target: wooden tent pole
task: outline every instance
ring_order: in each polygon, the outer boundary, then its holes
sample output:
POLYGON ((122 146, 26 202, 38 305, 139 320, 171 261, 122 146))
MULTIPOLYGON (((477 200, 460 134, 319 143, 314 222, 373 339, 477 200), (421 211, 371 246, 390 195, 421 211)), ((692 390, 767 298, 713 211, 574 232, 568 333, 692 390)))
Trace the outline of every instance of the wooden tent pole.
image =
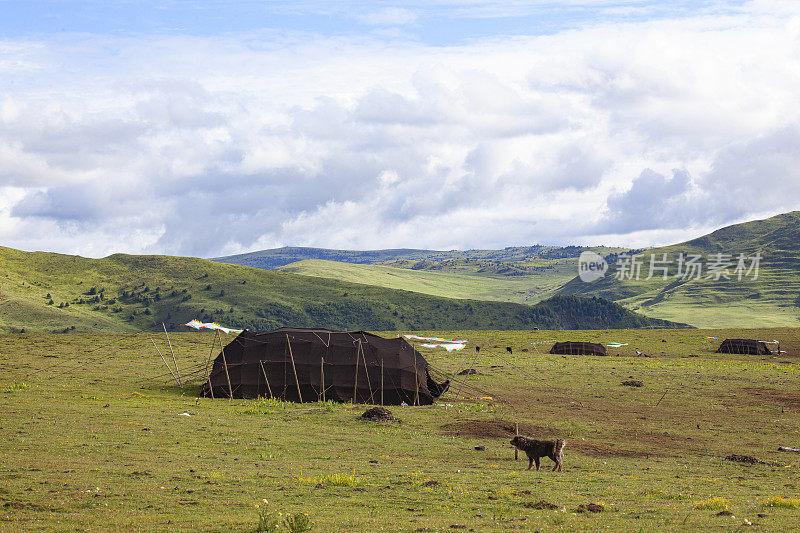
MULTIPOLYGON (((208 368, 210 363, 212 359, 213 351, 215 347, 215 344, 214 339, 212 336, 211 350, 210 348, 209 356, 206 362, 205 371, 207 374, 208 372, 208 368)), ((212 365, 212 369, 213 371, 213 367, 212 365)))
MULTIPOLYGON (((214 400, 213 385, 211 379, 211 373, 208 372, 208 366, 211 359, 211 355, 213 354, 214 344, 214 340, 212 336, 212 344, 208 360, 206 362, 205 374, 208 376, 207 379, 212 400, 213 398, 214 400)), ((213 365, 212 367, 212 373, 213 371, 213 365)))
POLYGON ((173 378, 174 380, 175 378, 176 383, 179 383, 177 378, 170 367, 168 365, 164 357, 161 353, 157 346, 151 336, 150 339, 154 346, 157 351, 161 357, 165 365, 168 369, 173 378))
MULTIPOLYGON (((211 374, 208 370, 208 367, 211 360, 211 356, 213 355, 213 351, 216 345, 215 341, 213 336, 208 360, 206 362, 206 367, 205 371, 208 376, 209 389, 212 399, 214 399, 213 387, 211 379, 211 374)), ((213 366, 212 364, 211 372, 213 372, 213 366)))
POLYGON ((287 344, 289 348, 289 352, 293 370, 294 376, 296 383, 298 394, 300 401, 300 403, 304 403, 303 400, 295 365, 295 359, 294 361, 291 345, 289 339, 288 334, 286 334, 286 338, 287 344))
POLYGON ((356 403, 358 378, 358 365, 360 350, 361 341, 359 338, 358 343, 359 343, 356 355, 355 368, 355 375, 354 388, 353 403, 356 403))
POLYGON ((454 376, 458 376, 463 369, 464 369, 464 364, 468 363, 469 358, 469 354, 467 353, 463 359, 463 360, 459 366, 457 367, 458 369, 454 376))
POLYGON ((414 405, 419 405, 419 381, 417 363, 417 353, 414 349, 414 359, 415 381, 415 394, 414 405))
MULTIPOLYGON (((515 455, 515 461, 519 461, 519 451, 517 447, 515 445, 514 449, 515 455)), ((519 426, 518 421, 515 425, 515 436, 520 434, 519 433, 519 426)))
POLYGON ((326 402, 325 395, 325 389, 324 368, 324 358, 321 358, 321 379, 322 395, 321 393, 322 402, 326 402))
POLYGON ((381 386, 380 390, 381 398, 381 406, 385 405, 384 404, 384 363, 382 359, 381 362, 381 386))
POLYGON ((221 338, 220 340, 219 330, 216 330, 216 334, 218 342, 221 348, 222 358, 223 356, 223 362, 227 380, 229 387, 229 401, 233 400, 232 399, 232 386, 229 374, 226 358, 224 351, 224 347, 222 347, 221 338))
POLYGON ((362 360, 364 364, 365 369, 365 373, 367 380, 368 387, 370 392, 370 403, 374 405, 374 396, 371 387, 366 360, 365 355, 363 352, 363 345, 359 345, 361 349, 361 354, 362 360))
POLYGON ((270 385, 268 379, 268 378, 263 365, 263 361, 259 360, 260 365, 264 376, 270 398, 272 398, 273 397, 270 385))
POLYGON ((166 338, 167 338, 169 346, 171 352, 177 375, 178 382, 180 387, 182 388, 182 384, 179 369, 177 363, 176 357, 173 350, 170 339, 165 326, 165 322, 162 322, 162 326, 164 330, 166 338))

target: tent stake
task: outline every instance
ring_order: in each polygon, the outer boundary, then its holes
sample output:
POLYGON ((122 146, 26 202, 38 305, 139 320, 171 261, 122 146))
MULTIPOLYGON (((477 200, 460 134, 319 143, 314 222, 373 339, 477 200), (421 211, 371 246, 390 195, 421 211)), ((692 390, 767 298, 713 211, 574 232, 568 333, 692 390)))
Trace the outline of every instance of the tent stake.
POLYGON ((658 401, 656 402, 655 406, 658 406, 664 398, 669 390, 670 389, 665 389, 664 393, 662 395, 658 401))
POLYGON ((304 403, 303 400, 301 391, 297 374, 295 365, 295 361, 293 357, 291 345, 289 339, 288 334, 286 334, 286 338, 287 344, 289 348, 289 352, 291 360, 294 376, 296 383, 298 394, 300 401, 300 403, 304 403))
POLYGON ((151 338, 150 339, 154 346, 157 351, 161 357, 165 365, 168 369, 173 378, 174 380, 175 378, 176 383, 179 383, 177 378, 170 367, 168 365, 164 357, 161 353, 151 336, 151 338))
POLYGON ((172 347, 170 339, 165 326, 165 322, 162 322, 162 326, 164 330, 166 338, 167 338, 171 354, 172 354, 174 364, 177 375, 178 382, 180 387, 182 388, 181 378, 175 355, 172 347))
POLYGON ((219 330, 216 330, 217 339, 221 347, 221 351, 223 359, 223 362, 227 380, 229 387, 229 401, 232 400, 232 387, 229 375, 228 368, 224 351, 224 347, 222 347, 221 340, 219 336, 219 330))

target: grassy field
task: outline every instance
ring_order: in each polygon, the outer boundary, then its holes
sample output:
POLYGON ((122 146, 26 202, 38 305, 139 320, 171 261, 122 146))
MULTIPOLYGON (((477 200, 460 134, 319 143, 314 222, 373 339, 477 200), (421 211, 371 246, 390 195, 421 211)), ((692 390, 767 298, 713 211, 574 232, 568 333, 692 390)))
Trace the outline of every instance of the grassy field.
MULTIPOLYGON (((762 330, 455 331, 427 332, 471 341, 465 354, 425 351, 434 367, 453 373, 483 346, 464 391, 492 400, 456 398, 457 381, 437 406, 391 408, 401 423, 369 423, 356 420, 364 405, 197 399, 196 392, 214 336, 208 332, 170 335, 186 385, 182 390, 172 383, 147 334, 17 334, 0 336, 0 438, 3 460, 0 466, 0 530, 99 530, 256 531, 260 513, 307 514, 315 531, 449 531, 461 528, 478 531, 641 530, 795 531, 800 524, 800 455, 776 451, 779 445, 800 447, 800 340, 795 329, 762 330), (568 439, 564 473, 525 471, 523 461, 515 462, 508 442, 516 422, 525 435, 568 439), (706 336, 779 339, 787 353, 780 356, 733 356, 712 353, 717 344, 706 336), (543 353, 554 339, 628 343, 604 357, 553 356, 543 353), (748 464, 723 460, 730 454, 751 455, 764 463, 748 464), (601 513, 578 512, 580 504, 601 503, 601 513), (629 378, 643 381, 643 388, 622 386, 629 378)), ((169 351, 163 336, 154 339, 163 351, 169 351)))
POLYGON ((311 276, 372 285, 389 288, 405 290, 449 298, 462 298, 495 301, 536 303, 572 278, 577 271, 577 257, 570 260, 560 260, 558 269, 543 271, 537 274, 507 276, 496 274, 492 275, 466 274, 443 271, 419 270, 383 265, 356 264, 323 260, 306 260, 279 267, 281 271, 311 276))

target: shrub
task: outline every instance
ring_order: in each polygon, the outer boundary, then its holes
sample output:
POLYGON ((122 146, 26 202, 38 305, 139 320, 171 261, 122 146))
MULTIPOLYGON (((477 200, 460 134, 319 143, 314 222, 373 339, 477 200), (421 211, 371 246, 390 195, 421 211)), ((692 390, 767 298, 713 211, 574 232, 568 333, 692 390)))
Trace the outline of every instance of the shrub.
POLYGON ((723 510, 728 508, 728 503, 726 499, 721 497, 715 497, 707 500, 695 501, 694 504, 694 508, 700 510, 723 510))
POLYGON ((364 482, 363 478, 354 475, 338 473, 324 476, 323 475, 306 478, 298 478, 299 483, 318 485, 345 486, 358 486, 363 484, 364 482))
POLYGON ((296 514, 287 515, 283 522, 283 524, 290 533, 300 533, 310 531, 312 527, 309 517, 304 513, 298 513, 296 514))
POLYGON ((29 389, 29 385, 23 382, 17 382, 15 381, 10 384, 2 388, 2 392, 7 393, 29 389))
POLYGON ((778 507, 785 508, 796 509, 800 508, 800 498, 789 499, 778 496, 773 496, 768 498, 762 502, 762 506, 767 507, 778 507))

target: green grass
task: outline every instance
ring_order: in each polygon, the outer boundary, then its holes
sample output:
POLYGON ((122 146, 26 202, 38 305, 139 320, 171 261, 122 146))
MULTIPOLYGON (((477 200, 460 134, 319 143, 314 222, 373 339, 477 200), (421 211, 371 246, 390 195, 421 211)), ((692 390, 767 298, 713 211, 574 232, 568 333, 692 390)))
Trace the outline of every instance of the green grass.
MULTIPOLYGON (((373 424, 356 420, 366 406, 199 399, 194 396, 203 373, 188 374, 204 367, 214 335, 207 333, 171 334, 182 375, 191 385, 182 390, 172 383, 146 334, 17 334, 0 336, 0 440, 4 457, 0 465, 0 530, 256 531, 261 515, 308 516, 314 531, 449 531, 454 524, 481 531, 504 531, 516 527, 530 531, 735 530, 749 521, 760 530, 791 531, 800 523, 800 455, 776 452, 800 433, 800 340, 793 329, 766 330, 450 331, 423 332, 469 340, 468 353, 425 352, 428 360, 447 373, 459 369, 475 344, 483 346, 465 389, 472 396, 492 396, 493 400, 456 399, 452 388, 437 406, 390 408, 402 422, 373 424), (568 439, 564 473, 526 471, 507 443, 514 422, 528 435, 568 439), (780 357, 716 355, 706 336, 778 338, 789 353, 780 357), (553 356, 542 353, 550 340, 627 341, 609 357, 553 356), (752 455, 768 464, 747 465, 723 460, 730 453, 752 455), (578 513, 579 504, 603 503, 602 513, 578 513), (735 517, 719 516, 715 503, 723 500, 735 517), (645 383, 640 389, 620 385, 630 376, 645 383), (531 506, 542 499, 557 505, 554 511, 531 506), (637 348, 650 357, 634 357, 637 348)), ((163 335, 154 340, 168 351, 163 335)))
MULTIPOLYGON (((203 259, 165 256, 138 256, 119 254, 100 259, 39 252, 31 253, 0 247, 0 331, 11 332, 27 331, 66 332, 161 330, 163 322, 172 331, 194 318, 205 322, 216 321, 227 326, 263 330, 289 325, 343 329, 431 329, 435 328, 488 329, 527 329, 533 327, 574 327, 576 316, 561 311, 559 302, 543 303, 536 307, 506 302, 450 299, 413 292, 221 263, 203 259)), ((583 327, 643 327, 656 323, 605 304, 589 302, 588 306, 601 308, 602 313, 584 309, 583 327)))

